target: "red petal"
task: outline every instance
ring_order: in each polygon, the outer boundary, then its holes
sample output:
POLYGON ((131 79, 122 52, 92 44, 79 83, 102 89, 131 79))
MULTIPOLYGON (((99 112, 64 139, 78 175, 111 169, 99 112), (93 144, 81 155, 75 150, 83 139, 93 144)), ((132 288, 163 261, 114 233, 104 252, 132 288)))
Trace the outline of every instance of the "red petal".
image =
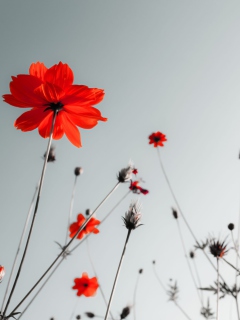
POLYGON ((37 87, 41 85, 42 82, 37 78, 33 76, 29 75, 19 75, 16 77, 12 77, 13 81, 10 82, 10 90, 15 99, 16 99, 21 102, 23 106, 24 105, 27 107, 38 107, 43 105, 44 101, 37 96, 34 92, 34 91, 37 87))
POLYGON ((62 125, 61 120, 58 116, 57 114, 56 120, 54 125, 53 138, 53 139, 57 140, 61 139, 64 134, 64 131, 62 125))
POLYGON ((9 94, 5 94, 4 96, 3 94, 3 98, 5 102, 13 106, 21 108, 29 108, 29 103, 27 103, 27 104, 21 101, 16 99, 13 95, 9 94))
POLYGON ((74 76, 72 71, 68 65, 61 62, 60 61, 58 65, 55 65, 48 69, 45 74, 45 81, 53 84, 58 86, 63 89, 66 87, 70 86, 73 82, 74 76))
POLYGON ((63 90, 59 87, 50 83, 44 83, 46 84, 41 84, 39 87, 34 90, 34 93, 41 99, 47 102, 54 103, 55 103, 59 102, 64 94, 65 94, 63 90))
POLYGON ((30 131, 36 129, 43 120, 51 111, 44 112, 42 109, 36 108, 37 109, 33 109, 24 113, 18 118, 16 120, 14 124, 15 127, 25 132, 28 131, 30 131))
POLYGON ((51 129, 52 121, 53 117, 53 113, 54 112, 50 111, 40 124, 38 127, 39 134, 44 138, 45 138, 49 137, 51 129))
MULTIPOLYGON (((95 116, 94 113, 92 115, 89 111, 89 113, 82 114, 78 114, 80 115, 68 113, 68 116, 69 118, 75 125, 85 129, 90 129, 97 125, 99 120, 106 121, 107 119, 100 116, 95 116)), ((90 108, 93 109, 95 108, 90 108)))
POLYGON ((48 70, 44 64, 40 62, 36 62, 38 63, 32 63, 29 69, 29 74, 38 78, 41 79, 42 82, 44 82, 44 77, 47 70, 48 70))
POLYGON ((71 143, 77 147, 81 147, 82 146, 81 144, 80 133, 79 131, 69 118, 66 112, 60 111, 58 115, 60 118, 61 116, 61 120, 63 128, 63 129, 67 137, 70 141, 71 143))
POLYGON ((90 88, 86 86, 80 85, 73 85, 68 88, 67 87, 65 93, 66 95, 62 102, 65 105, 89 106, 97 104, 103 100, 104 96, 104 92, 102 89, 94 88, 90 88))

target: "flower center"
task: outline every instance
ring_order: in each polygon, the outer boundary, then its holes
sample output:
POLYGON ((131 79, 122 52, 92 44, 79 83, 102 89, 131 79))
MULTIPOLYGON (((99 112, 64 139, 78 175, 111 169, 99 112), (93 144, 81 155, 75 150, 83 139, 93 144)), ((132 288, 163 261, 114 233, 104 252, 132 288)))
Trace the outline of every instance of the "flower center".
POLYGON ((160 138, 158 137, 154 137, 154 141, 157 142, 161 141, 160 140, 160 138))
POLYGON ((54 103, 52 102, 48 104, 48 107, 43 111, 51 110, 56 112, 60 111, 63 107, 64 105, 60 102, 54 103))
POLYGON ((88 284, 86 283, 83 284, 84 287, 88 287, 88 284))

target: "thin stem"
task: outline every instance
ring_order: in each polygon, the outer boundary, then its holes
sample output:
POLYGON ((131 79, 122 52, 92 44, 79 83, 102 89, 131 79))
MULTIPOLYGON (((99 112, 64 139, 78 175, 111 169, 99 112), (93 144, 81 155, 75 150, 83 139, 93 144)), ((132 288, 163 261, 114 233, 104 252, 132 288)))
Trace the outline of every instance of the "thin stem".
POLYGON ((165 292, 166 294, 167 292, 167 290, 160 279, 156 271, 155 264, 153 264, 153 270, 156 277, 160 285, 165 292))
MULTIPOLYGON (((192 258, 194 267, 198 282, 199 286, 199 288, 202 288, 202 286, 199 274, 196 263, 194 257, 193 260, 192 258)), ((203 303, 203 290, 201 290, 201 295, 202 301, 203 303)))
POLYGON ((216 313, 216 320, 218 320, 218 316, 219 300, 219 293, 220 289, 219 284, 219 257, 217 257, 217 298, 216 313))
MULTIPOLYGON (((234 238, 232 230, 231 231, 231 236, 234 247, 237 257, 238 258, 240 259, 240 257, 236 243, 234 240, 234 238)), ((238 265, 238 259, 236 259, 236 265, 238 265)))
MULTIPOLYGON (((98 277, 95 267, 94 266, 94 265, 91 255, 90 251, 89 244, 88 240, 86 238, 87 250, 88 254, 91 265, 94 272, 95 277, 99 278, 98 277)), ((107 308, 108 304, 106 298, 102 289, 102 287, 99 283, 99 289, 101 294, 107 308)), ((113 315, 112 315, 111 311, 109 311, 111 318, 114 319, 113 315)))
POLYGON ((75 175, 74 183, 73 188, 71 199, 70 206, 69 214, 68 219, 68 226, 67 228, 65 242, 65 246, 66 246, 68 238, 68 233, 69 229, 68 231, 71 222, 73 209, 74 199, 76 187, 77 179, 77 175, 75 175))
POLYGON ((77 308, 78 302, 79 304, 79 299, 77 299, 77 300, 74 307, 69 319, 71 319, 69 320, 73 319, 75 312, 77 308))
POLYGON ((175 301, 173 301, 174 303, 185 316, 187 319, 191 320, 191 319, 187 314, 182 308, 183 307, 180 307, 178 303, 175 301))
POLYGON ((232 264, 223 257, 222 256, 222 260, 228 264, 230 266, 237 272, 238 272, 238 276, 240 274, 240 270, 238 269, 232 264))
POLYGON ((180 238, 184 253, 187 263, 190 273, 191 276, 196 290, 197 292, 197 294, 200 300, 201 305, 203 306, 203 303, 202 298, 197 287, 197 284, 195 280, 191 266, 189 262, 189 259, 187 254, 185 245, 183 237, 180 226, 179 221, 180 220, 176 219, 178 228, 178 230, 180 238))
POLYGON ((15 256, 11 271, 7 285, 6 291, 5 292, 4 297, 1 308, 1 312, 0 314, 2 314, 7 295, 13 275, 16 265, 18 256, 21 249, 22 244, 27 228, 29 222, 33 207, 35 198, 39 187, 39 181, 36 187, 34 194, 32 198, 30 206, 28 212, 25 222, 23 230, 21 236, 18 246, 15 256))
POLYGON ((138 273, 138 275, 134 291, 133 302, 133 306, 134 320, 136 320, 136 297, 138 285, 140 276, 140 273, 138 273))
POLYGON ((113 285, 109 301, 104 320, 106 320, 108 316, 109 311, 111 304, 114 293, 118 278, 122 263, 126 249, 129 238, 131 233, 131 229, 128 229, 128 231, 126 239, 123 250, 118 267, 117 271, 113 285))
POLYGON ((55 110, 53 117, 48 144, 45 158, 41 176, 39 184, 38 192, 33 215, 31 224, 27 240, 22 258, 19 267, 13 286, 6 304, 6 306, 3 313, 3 319, 5 315, 10 302, 13 294, 20 275, 23 264, 27 251, 31 236, 33 228, 33 227, 37 213, 43 183, 47 164, 48 157, 51 145, 54 127, 55 122, 57 114, 55 110))
MULTIPOLYGON (((239 273, 240 272, 236 271, 235 276, 235 281, 236 291, 235 300, 237 311, 238 320, 240 320, 240 315, 238 301, 238 294, 237 290, 238 284, 238 279, 239 273)), ((235 250, 236 254, 236 267, 238 270, 239 258, 239 254, 237 246, 235 241, 234 240, 233 232, 231 229, 231 235, 235 250)))
POLYGON ((25 300, 31 293, 35 288, 41 281, 52 268, 60 258, 66 251, 67 249, 78 235, 84 228, 87 224, 91 218, 94 214, 102 205, 110 196, 117 188, 119 186, 120 182, 119 181, 109 193, 101 202, 92 213, 79 228, 73 238, 69 241, 67 245, 63 247, 62 251, 60 253, 57 257, 47 269, 35 284, 28 292, 24 297, 9 315, 8 317, 11 317, 12 315, 17 309, 25 300))
POLYGON ((55 272, 60 265, 64 260, 64 258, 62 258, 55 267, 49 275, 42 285, 30 301, 25 308, 21 313, 19 317, 18 316, 18 320, 19 320, 28 309, 33 302, 37 296, 41 291, 44 287, 55 272))

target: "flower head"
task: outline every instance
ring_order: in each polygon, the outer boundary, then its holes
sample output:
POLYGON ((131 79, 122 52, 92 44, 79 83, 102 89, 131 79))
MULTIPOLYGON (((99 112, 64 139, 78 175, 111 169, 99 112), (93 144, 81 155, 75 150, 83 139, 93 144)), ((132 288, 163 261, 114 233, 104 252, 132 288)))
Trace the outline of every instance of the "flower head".
POLYGON ((216 242, 213 238, 210 242, 209 248, 211 253, 214 257, 221 258, 226 254, 228 250, 226 250, 227 245, 225 243, 225 239, 223 242, 217 241, 216 242))
POLYGON ((134 193, 140 194, 141 193, 145 195, 149 193, 149 191, 139 186, 139 181, 131 181, 131 183, 129 189, 134 193))
POLYGON ((79 176, 79 175, 83 174, 83 168, 79 167, 76 167, 74 170, 74 172, 75 176, 79 176))
POLYGON ((231 223, 228 225, 228 228, 231 232, 234 228, 234 225, 235 224, 231 223))
POLYGON ((75 278, 74 281, 75 285, 71 288, 77 290, 77 296, 79 296, 83 295, 87 297, 94 296, 99 286, 98 282, 96 277, 91 278, 88 278, 88 274, 87 273, 83 273, 81 278, 75 278))
POLYGON ((167 141, 166 137, 167 136, 162 133, 158 131, 159 132, 152 133, 149 137, 149 144, 154 144, 154 147, 160 146, 163 147, 164 145, 162 144, 166 141, 167 141))
MULTIPOLYGON (((54 147, 50 147, 49 153, 48 157, 47 162, 54 162, 56 160, 55 149, 54 147)), ((46 155, 46 153, 45 151, 43 158, 45 159, 46 155)))
POLYGON ((123 183, 128 181, 131 180, 133 171, 133 168, 131 164, 129 164, 129 166, 120 170, 118 175, 117 178, 120 183, 123 183))
POLYGON ((21 108, 30 108, 32 109, 24 113, 15 121, 14 126, 24 132, 33 130, 38 128, 39 134, 44 138, 49 137, 51 129, 54 114, 57 114, 53 132, 53 139, 59 140, 65 134, 72 144, 81 148, 81 143, 80 134, 77 127, 86 129, 90 129, 97 125, 98 121, 107 121, 107 119, 101 116, 100 111, 92 106, 101 102, 104 96, 104 92, 102 89, 90 88, 84 85, 73 85, 74 76, 72 71, 68 65, 61 62, 48 69, 42 62, 32 63, 29 69, 29 74, 20 74, 12 78, 10 85, 10 90, 11 94, 7 94, 3 95, 4 101, 13 106, 21 108))
POLYGON ((133 174, 136 175, 138 174, 138 169, 134 168, 132 171, 133 174))
POLYGON ((125 215, 125 219, 123 216, 123 220, 126 228, 130 230, 131 230, 135 229, 141 225, 142 224, 139 224, 141 217, 141 211, 140 213, 141 206, 137 201, 130 203, 129 209, 126 213, 125 215))
POLYGON ((172 208, 172 213, 174 218, 177 219, 178 219, 178 211, 177 213, 176 209, 172 208))
POLYGON ((120 319, 125 319, 130 313, 130 307, 128 306, 124 308, 123 308, 122 312, 120 316, 120 319))
POLYGON ((0 264, 0 282, 1 282, 5 274, 5 270, 4 266, 1 266, 0 264))
MULTIPOLYGON (((77 239, 82 239, 86 234, 91 233, 91 232, 95 234, 99 233, 99 230, 94 226, 96 226, 100 224, 100 221, 92 217, 83 229, 84 230, 80 231, 77 237, 77 239)), ((73 238, 77 232, 80 227, 82 226, 86 219, 84 218, 83 214, 78 214, 77 218, 77 222, 72 223, 69 228, 70 234, 70 238, 73 238)))

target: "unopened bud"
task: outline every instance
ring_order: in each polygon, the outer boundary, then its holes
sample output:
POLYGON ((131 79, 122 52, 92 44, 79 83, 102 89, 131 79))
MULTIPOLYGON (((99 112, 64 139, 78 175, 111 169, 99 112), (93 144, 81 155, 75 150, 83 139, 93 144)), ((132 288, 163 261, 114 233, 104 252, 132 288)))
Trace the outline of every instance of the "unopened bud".
POLYGON ((128 307, 125 307, 122 311, 121 316, 120 314, 120 319, 125 319, 130 313, 130 307, 126 306, 128 307))
POLYGON ((228 225, 228 228, 231 232, 234 228, 234 225, 235 224, 231 223, 228 225))
POLYGON ((76 167, 74 171, 74 174, 77 176, 81 175, 82 173, 83 175, 83 169, 80 167, 76 167))
POLYGON ((142 274, 143 273, 143 269, 139 269, 139 274, 142 274))
POLYGON ((81 319, 81 317, 82 316, 78 315, 76 317, 77 320, 81 319))
POLYGON ((90 318, 94 318, 95 316, 95 314, 90 312, 85 312, 85 315, 90 318))
POLYGON ((93 212, 89 209, 86 209, 85 214, 87 216, 88 216, 93 212))
POLYGON ((0 282, 1 282, 5 274, 5 270, 4 266, 1 266, 0 264, 0 282))
POLYGON ((189 255, 191 256, 189 257, 193 259, 195 256, 195 254, 192 250, 189 255))
POLYGON ((177 219, 178 219, 178 215, 177 211, 173 208, 172 209, 172 213, 174 218, 177 219))

